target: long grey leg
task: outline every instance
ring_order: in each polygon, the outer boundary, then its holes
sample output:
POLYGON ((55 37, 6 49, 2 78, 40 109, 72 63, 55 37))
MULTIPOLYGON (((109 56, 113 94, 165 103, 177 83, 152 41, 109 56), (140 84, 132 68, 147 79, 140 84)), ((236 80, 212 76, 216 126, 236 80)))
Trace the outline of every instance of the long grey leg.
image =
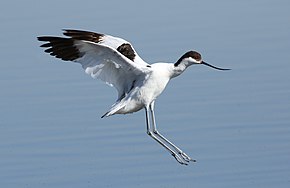
POLYGON ((145 108, 146 116, 147 133, 147 134, 156 141, 162 146, 169 151, 174 158, 181 164, 188 165, 188 163, 183 160, 178 154, 164 143, 158 138, 154 135, 150 128, 149 113, 149 109, 147 108, 145 108))
POLYGON ((154 109, 154 105, 155 101, 153 101, 150 105, 149 107, 151 112, 152 124, 153 133, 160 137, 162 139, 172 147, 176 150, 183 159, 188 162, 193 161, 191 162, 196 162, 196 160, 192 159, 185 153, 179 148, 170 141, 160 133, 158 131, 156 125, 154 109))

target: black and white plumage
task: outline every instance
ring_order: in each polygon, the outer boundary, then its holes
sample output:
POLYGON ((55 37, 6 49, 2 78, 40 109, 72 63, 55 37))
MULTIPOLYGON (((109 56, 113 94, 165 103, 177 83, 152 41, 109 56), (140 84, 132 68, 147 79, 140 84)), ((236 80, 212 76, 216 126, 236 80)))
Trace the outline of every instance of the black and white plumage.
POLYGON ((105 113, 102 117, 106 117, 111 115, 132 113, 145 108, 146 116, 147 134, 155 140, 170 152, 180 164, 186 164, 195 161, 157 131, 154 112, 154 104, 156 99, 163 91, 171 78, 178 76, 189 66, 195 64, 203 64, 219 70, 230 70, 216 67, 206 63, 202 59, 200 54, 195 51, 190 51, 186 53, 175 63, 161 63, 149 64, 142 60, 129 42, 123 39, 107 35, 87 31, 73 30, 64 30, 65 37, 44 36, 38 37, 38 41, 47 42, 40 46, 48 49, 44 50, 49 54, 65 61, 72 61, 81 64, 86 73, 90 75, 94 78, 97 78, 116 88, 118 92, 118 97, 116 102, 109 111, 105 113))

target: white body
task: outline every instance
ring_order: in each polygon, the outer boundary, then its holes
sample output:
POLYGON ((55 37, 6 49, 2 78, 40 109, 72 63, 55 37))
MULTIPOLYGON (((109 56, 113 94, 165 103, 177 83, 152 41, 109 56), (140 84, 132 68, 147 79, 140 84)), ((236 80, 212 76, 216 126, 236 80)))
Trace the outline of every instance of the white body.
POLYGON ((169 71, 173 64, 160 63, 156 63, 151 65, 152 71, 148 74, 144 76, 140 76, 135 82, 134 87, 128 94, 126 97, 116 103, 107 115, 120 114, 132 113, 138 111, 143 108, 150 105, 152 101, 156 100, 158 96, 162 93, 169 81, 173 72, 169 71))

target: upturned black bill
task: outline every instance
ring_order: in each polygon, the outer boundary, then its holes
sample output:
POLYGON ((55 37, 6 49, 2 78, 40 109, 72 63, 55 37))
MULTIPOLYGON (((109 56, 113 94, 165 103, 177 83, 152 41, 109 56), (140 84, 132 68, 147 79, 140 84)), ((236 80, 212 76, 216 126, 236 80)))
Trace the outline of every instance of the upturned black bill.
POLYGON ((230 69, 224 68, 220 68, 207 63, 203 61, 200 63, 203 64, 218 70, 232 70, 230 69))

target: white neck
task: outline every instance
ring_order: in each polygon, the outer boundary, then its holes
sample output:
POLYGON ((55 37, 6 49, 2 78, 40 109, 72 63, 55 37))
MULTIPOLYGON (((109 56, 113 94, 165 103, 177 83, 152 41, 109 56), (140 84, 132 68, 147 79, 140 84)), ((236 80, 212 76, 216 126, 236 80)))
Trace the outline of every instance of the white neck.
POLYGON ((182 61, 177 64, 178 63, 173 64, 173 67, 172 74, 171 78, 177 77, 178 76, 185 71, 185 69, 191 65, 193 64, 191 63, 187 60, 182 60, 182 61))

